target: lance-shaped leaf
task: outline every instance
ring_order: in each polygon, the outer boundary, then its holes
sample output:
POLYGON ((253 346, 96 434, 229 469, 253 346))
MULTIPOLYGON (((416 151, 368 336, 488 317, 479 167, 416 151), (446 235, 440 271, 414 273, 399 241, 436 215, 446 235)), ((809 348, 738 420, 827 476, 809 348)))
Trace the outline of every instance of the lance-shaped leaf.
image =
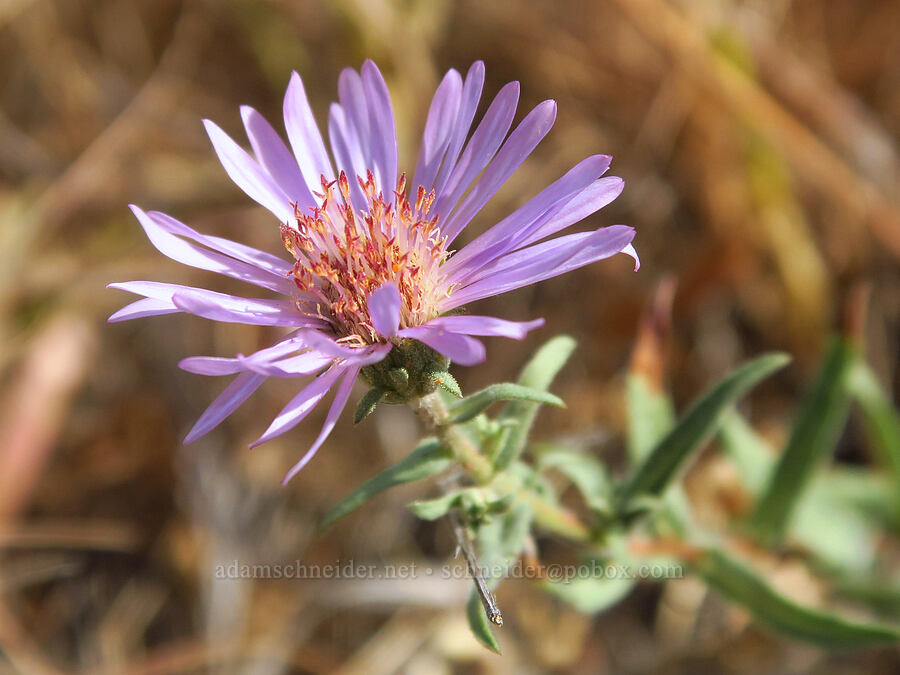
POLYGON ((478 527, 476 539, 479 563, 489 587, 494 588, 506 573, 507 569, 517 561, 521 554, 530 531, 532 520, 532 511, 528 503, 518 502, 504 514, 492 518, 490 522, 478 527))
POLYGON ((644 459, 657 443, 671 428, 674 422, 674 414, 670 398, 665 392, 657 389, 642 373, 628 374, 626 381, 626 394, 628 425, 628 450, 631 461, 636 463, 644 459))
POLYGON ((367 481, 347 496, 327 513, 321 525, 323 529, 354 510, 372 497, 388 489, 397 485, 423 479, 446 470, 452 463, 452 453, 435 438, 426 438, 406 457, 367 481))
POLYGON ((439 519, 448 513, 450 509, 460 505, 462 494, 461 492, 453 492, 434 499, 416 501, 406 505, 418 518, 431 521, 439 519))
POLYGON ((820 459, 832 453, 847 419, 848 407, 848 374, 857 354, 851 344, 843 338, 836 338, 831 345, 822 368, 799 413, 784 451, 780 457, 751 519, 751 525, 760 540, 773 544, 781 539, 786 530, 795 507, 820 459))
POLYGON ((624 487, 619 496, 619 508, 625 511, 630 502, 644 498, 660 496, 691 455, 697 451, 717 430, 724 412, 745 393, 763 379, 788 363, 790 357, 776 353, 762 356, 733 371, 698 399, 674 428, 659 441, 624 487))
POLYGON ((851 368, 848 383, 851 394, 859 404, 863 411, 868 433, 873 443, 880 452, 885 462, 893 470, 896 482, 900 483, 900 415, 888 397, 874 372, 862 359, 858 359, 851 368))
POLYGON ((547 392, 513 383, 503 383, 492 385, 472 395, 455 402, 450 406, 449 413, 451 422, 456 424, 463 423, 472 419, 482 412, 494 402, 505 400, 527 401, 533 404, 547 404, 559 407, 564 407, 564 402, 558 397, 547 392))
POLYGON ((770 475, 776 459, 775 451, 747 422, 736 410, 732 409, 724 415, 719 434, 723 449, 734 463, 745 486, 752 494, 757 495, 762 491, 770 475))
POLYGON ((476 639, 484 646, 497 654, 501 654, 501 650, 491 630, 490 625, 491 625, 476 591, 473 589, 467 602, 466 609, 467 617, 470 628, 476 639))
POLYGON ((758 622, 781 634, 829 648, 857 648, 870 647, 882 644, 896 644, 900 639, 900 632, 895 628, 881 625, 856 623, 826 612, 802 607, 777 592, 746 565, 717 550, 711 549, 705 551, 692 561, 692 566, 712 588, 731 601, 747 609, 758 622))
POLYGON ((610 478, 606 467, 594 457, 585 453, 565 448, 557 448, 540 453, 539 466, 543 469, 555 469, 567 477, 578 489, 588 506, 596 511, 607 511, 611 506, 611 495, 612 491, 610 478))
MULTIPOLYGON (((512 401, 498 416, 498 420, 515 423, 505 429, 494 462, 497 471, 501 471, 508 467, 523 452, 539 408, 538 403, 523 401, 512 401)), ((564 335, 553 338, 543 345, 520 373, 518 383, 523 386, 542 391, 548 389, 554 378, 568 360, 575 348, 575 341, 570 337, 564 335)))
POLYGON ((627 596, 636 585, 636 580, 623 577, 604 578, 600 577, 577 577, 573 579, 555 581, 548 579, 541 582, 540 587, 550 594, 568 603, 583 613, 596 614, 609 609, 627 596))

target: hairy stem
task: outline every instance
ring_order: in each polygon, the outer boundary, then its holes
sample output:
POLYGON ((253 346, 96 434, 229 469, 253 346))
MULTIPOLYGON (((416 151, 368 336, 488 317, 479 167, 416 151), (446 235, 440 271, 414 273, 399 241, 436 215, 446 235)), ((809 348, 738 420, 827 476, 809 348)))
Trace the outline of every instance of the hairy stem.
POLYGON ((504 472, 495 476, 492 464, 459 426, 450 423, 447 408, 437 391, 419 399, 415 405, 417 411, 434 431, 436 436, 453 452, 457 460, 469 474, 474 482, 482 485, 492 483, 502 493, 513 493, 531 506, 535 521, 543 529, 559 536, 578 541, 588 541, 591 537, 591 530, 571 510, 548 501, 528 488, 517 476, 504 472))

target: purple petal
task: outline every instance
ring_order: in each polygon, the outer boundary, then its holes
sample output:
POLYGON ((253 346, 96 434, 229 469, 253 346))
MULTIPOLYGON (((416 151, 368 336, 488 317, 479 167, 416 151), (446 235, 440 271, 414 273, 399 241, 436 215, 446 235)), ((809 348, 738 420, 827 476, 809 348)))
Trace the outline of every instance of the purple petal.
POLYGON ((480 341, 468 336, 447 331, 443 329, 424 325, 404 329, 398 332, 398 336, 416 339, 434 349, 449 359, 462 365, 474 365, 485 360, 485 347, 480 341))
POLYGON ((508 254, 490 265, 490 273, 480 280, 452 294, 440 311, 446 311, 476 300, 497 295, 556 276, 624 251, 634 237, 634 229, 623 225, 616 225, 592 232, 567 235, 508 254))
POLYGON ((372 60, 366 60, 361 69, 361 76, 368 105, 370 124, 370 147, 378 183, 388 203, 393 203, 393 192, 396 187, 397 177, 398 152, 394 119, 390 96, 382 74, 372 60))
POLYGON ((181 310, 174 306, 170 300, 161 300, 153 298, 143 298, 127 305, 110 316, 107 321, 112 323, 135 319, 174 313, 179 313, 181 310))
POLYGON ((340 384, 319 435, 313 444, 297 464, 295 464, 282 480, 282 485, 286 485, 315 455, 332 431, 340 415, 346 406, 349 397, 360 370, 360 367, 349 367, 346 371, 340 384))
MULTIPOLYGON (((347 369, 336 365, 315 379, 295 396, 281 411, 260 438, 253 442, 250 446, 252 448, 268 441, 290 430, 305 418, 325 396, 340 376, 347 369)), ((254 375, 258 377, 265 377, 260 375, 254 375)))
POLYGON ((190 444, 216 427, 254 393, 266 378, 264 375, 244 372, 236 377, 205 411, 184 439, 184 444, 190 444))
POLYGON ((452 69, 446 73, 436 91, 429 109, 418 160, 412 184, 413 190, 423 185, 428 191, 432 187, 452 136, 458 115, 463 84, 462 78, 456 70, 452 69))
POLYGON ((511 82, 504 86, 494 99, 468 143, 459 161, 455 166, 445 185, 442 185, 432 210, 435 213, 445 215, 449 213, 475 179, 485 168, 500 146, 509 129, 516 110, 520 88, 518 82, 511 82))
POLYGON ((301 78, 297 73, 293 72, 286 93, 283 107, 284 121, 288 137, 301 172, 310 191, 321 191, 321 176, 325 176, 326 180, 330 181, 334 179, 334 173, 321 136, 310 107, 301 78))
POLYGON ((341 73, 338 80, 338 87, 340 106, 345 116, 346 126, 345 138, 352 146, 352 138, 356 141, 362 161, 362 171, 357 170, 355 174, 365 179, 365 169, 371 169, 373 165, 370 147, 369 112, 363 84, 360 75, 353 68, 345 68, 341 73))
POLYGON ((256 156, 263 167, 275 180, 288 197, 299 205, 304 212, 309 208, 318 205, 305 181, 296 160, 279 135, 262 115, 249 106, 241 106, 240 110, 247 135, 256 156))
POLYGON ((357 211, 366 209, 366 199, 358 183, 357 176, 365 178, 366 172, 365 160, 359 140, 348 121, 344 110, 339 104, 333 103, 330 109, 328 129, 331 143, 339 170, 343 171, 347 175, 350 186, 352 204, 357 211))
POLYGON ((531 232, 542 228, 562 211, 600 176, 607 170, 611 159, 609 155, 595 155, 584 160, 571 169, 566 174, 543 190, 524 205, 466 245, 449 259, 443 267, 450 280, 458 283, 469 282, 471 275, 502 255, 520 246, 520 242, 528 237, 531 232))
POLYGON ((391 338, 396 334, 400 323, 401 299, 398 287, 392 281, 384 284, 371 294, 368 299, 368 308, 375 329, 383 338, 391 338))
POLYGON ((461 95, 459 109, 440 171, 434 183, 435 192, 439 195, 443 192, 444 187, 454 171, 459 154, 468 135, 481 97, 485 76, 485 70, 483 61, 476 61, 470 68, 466 76, 461 95))
POLYGON ((179 361, 178 366, 182 369, 190 373, 208 376, 223 376, 238 373, 246 370, 242 365, 237 358, 197 356, 198 357, 189 357, 179 361))
POLYGON ((330 356, 334 358, 349 359, 356 359, 369 353, 366 348, 352 347, 348 347, 333 340, 322 332, 318 330, 302 330, 297 335, 302 338, 307 346, 314 350, 330 356))
POLYGON ((202 245, 241 261, 259 268, 279 278, 285 277, 291 272, 292 264, 272 254, 223 238, 201 234, 179 221, 164 213, 156 211, 151 211, 147 214, 158 225, 170 233, 186 237, 202 245))
POLYGON ((207 132, 223 167, 233 182, 249 196, 270 211, 283 223, 291 222, 294 217, 294 211, 289 198, 271 176, 245 151, 236 144, 229 136, 210 120, 203 120, 207 132))
POLYGON ((541 240, 567 227, 584 219, 610 203, 618 197, 624 188, 624 182, 620 177, 610 176, 595 181, 571 200, 547 222, 540 227, 534 229, 521 241, 517 242, 517 247, 526 246, 541 240))
POLYGON ((457 236, 532 152, 537 145, 550 130, 556 118, 557 106, 555 101, 549 100, 541 103, 532 110, 512 133, 469 193, 446 221, 440 232, 451 241, 457 236))
POLYGON ((258 267, 184 241, 168 231, 151 215, 146 213, 136 206, 131 204, 131 209, 143 228, 149 240, 157 250, 172 259, 187 265, 221 274, 285 294, 291 294, 292 285, 286 278, 274 275, 258 267))
POLYGON ((178 310, 210 318, 215 315, 223 317, 214 320, 243 323, 254 325, 274 325, 302 327, 320 327, 326 325, 320 318, 301 314, 291 301, 236 297, 204 289, 150 281, 132 281, 110 284, 106 287, 123 290, 160 301, 158 306, 162 308, 167 301, 173 311, 178 310))
POLYGON ((524 339, 528 332, 544 325, 544 318, 525 322, 515 322, 488 316, 468 315, 455 315, 451 316, 438 317, 423 325, 445 330, 449 332, 480 336, 494 336, 505 337, 519 340, 524 339))

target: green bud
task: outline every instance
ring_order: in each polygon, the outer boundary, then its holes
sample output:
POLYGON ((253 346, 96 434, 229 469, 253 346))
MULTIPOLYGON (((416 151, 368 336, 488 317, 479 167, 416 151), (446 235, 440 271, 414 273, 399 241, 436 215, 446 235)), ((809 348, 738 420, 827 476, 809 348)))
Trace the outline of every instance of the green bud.
POLYGON ((383 360, 376 364, 364 367, 361 371, 362 379, 374 389, 385 390, 383 402, 396 404, 408 402, 434 392, 438 386, 443 386, 450 381, 443 378, 450 364, 449 360, 423 343, 410 339, 405 339, 398 342, 383 360))

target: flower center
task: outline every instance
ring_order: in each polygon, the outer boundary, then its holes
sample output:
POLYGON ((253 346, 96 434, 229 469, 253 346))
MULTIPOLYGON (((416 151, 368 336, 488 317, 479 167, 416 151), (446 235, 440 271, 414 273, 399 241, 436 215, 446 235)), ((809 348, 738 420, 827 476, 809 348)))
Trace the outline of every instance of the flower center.
POLYGON ((351 201, 349 181, 343 171, 337 181, 328 182, 322 177, 321 205, 304 214, 295 206, 296 227, 282 225, 282 238, 285 246, 297 261, 292 272, 297 287, 314 298, 320 314, 332 321, 343 342, 362 346, 380 341, 370 316, 367 299, 370 294, 386 282, 395 282, 401 295, 400 328, 420 325, 438 315, 438 302, 450 292, 439 273, 440 264, 448 257, 446 237, 442 237, 437 225, 438 215, 429 218, 429 211, 435 195, 419 186, 414 204, 406 197, 406 176, 402 174, 394 192, 395 200, 389 203, 376 188, 373 173, 369 171, 365 180, 357 178, 366 203, 364 209, 355 210, 351 201))

